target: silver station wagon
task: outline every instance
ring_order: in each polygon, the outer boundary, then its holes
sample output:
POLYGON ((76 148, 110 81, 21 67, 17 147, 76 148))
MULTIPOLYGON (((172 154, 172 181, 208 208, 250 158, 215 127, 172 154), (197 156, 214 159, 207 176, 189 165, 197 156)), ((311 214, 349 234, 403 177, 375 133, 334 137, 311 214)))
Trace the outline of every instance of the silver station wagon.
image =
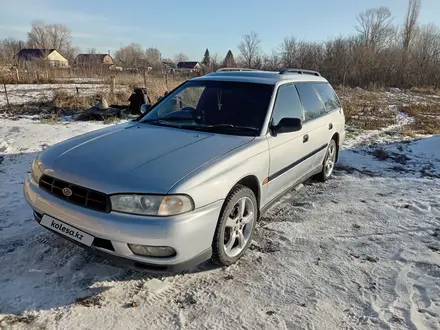
POLYGON ((324 181, 331 176, 344 136, 345 117, 339 99, 330 84, 318 72, 296 69, 287 69, 277 72, 242 70, 220 71, 186 81, 153 105, 143 105, 145 112, 135 120, 91 132, 66 140, 43 151, 35 158, 31 173, 24 183, 24 195, 34 211, 35 218, 40 225, 74 242, 145 269, 176 272, 190 268, 208 259, 225 266, 235 263, 249 247, 260 215, 279 197, 287 191, 312 176, 324 181))

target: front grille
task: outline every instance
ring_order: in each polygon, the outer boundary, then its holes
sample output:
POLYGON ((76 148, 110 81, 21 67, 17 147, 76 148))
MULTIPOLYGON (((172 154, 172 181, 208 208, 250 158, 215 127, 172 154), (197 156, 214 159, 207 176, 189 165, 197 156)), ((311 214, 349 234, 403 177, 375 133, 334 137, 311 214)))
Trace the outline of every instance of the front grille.
POLYGON ((74 204, 93 210, 107 213, 110 212, 110 202, 108 196, 105 194, 58 179, 52 177, 47 175, 43 175, 40 180, 39 183, 40 188, 59 198, 74 204), (65 196, 63 192, 63 188, 69 188, 72 192, 72 196, 65 196))

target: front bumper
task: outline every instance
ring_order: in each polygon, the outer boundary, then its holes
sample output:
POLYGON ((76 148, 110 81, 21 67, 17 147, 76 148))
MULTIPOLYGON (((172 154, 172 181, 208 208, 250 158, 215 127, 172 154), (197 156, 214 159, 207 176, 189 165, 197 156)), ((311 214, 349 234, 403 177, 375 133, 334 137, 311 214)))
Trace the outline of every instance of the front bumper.
MULTIPOLYGON (((141 268, 154 270, 174 272, 190 268, 210 258, 212 241, 222 204, 221 200, 188 213, 176 216, 162 218, 131 215, 114 212, 106 213, 94 211, 70 203, 51 195, 38 187, 36 183, 29 175, 24 184, 24 196, 35 212, 37 222, 44 213, 48 215, 87 233, 95 237, 92 247, 95 251, 114 257, 121 261, 127 262, 141 268), (175 249, 177 255, 167 258, 157 258, 140 256, 133 253, 127 244, 136 244, 154 246, 169 246, 175 249)), ((61 236, 68 239, 65 235, 61 236)))

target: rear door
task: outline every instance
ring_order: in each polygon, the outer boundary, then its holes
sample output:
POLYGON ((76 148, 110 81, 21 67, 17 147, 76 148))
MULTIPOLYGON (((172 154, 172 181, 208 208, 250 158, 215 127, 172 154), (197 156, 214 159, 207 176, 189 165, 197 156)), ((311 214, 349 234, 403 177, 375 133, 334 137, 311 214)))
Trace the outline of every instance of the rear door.
MULTIPOLYGON (((300 131, 273 135, 270 131, 267 136, 269 146, 270 158, 270 162, 268 184, 268 199, 271 200, 286 190, 308 172, 308 166, 305 162, 301 161, 307 151, 304 147, 303 139, 307 132, 303 127, 300 131)), ((287 117, 304 119, 304 114, 298 94, 294 84, 285 84, 278 87, 272 114, 271 125, 277 125, 281 119, 287 117)))
POLYGON ((313 86, 310 82, 295 83, 304 109, 304 118, 303 127, 304 131, 307 131, 307 143, 305 144, 307 147, 306 161, 309 168, 310 172, 314 170, 322 164, 325 156, 330 138, 328 135, 329 127, 326 108, 313 86))
POLYGON ((331 86, 328 82, 314 82, 312 84, 314 88, 324 105, 327 113, 326 117, 328 128, 327 132, 327 136, 328 142, 336 132, 341 133, 344 129, 345 121, 340 102, 335 92, 331 86))

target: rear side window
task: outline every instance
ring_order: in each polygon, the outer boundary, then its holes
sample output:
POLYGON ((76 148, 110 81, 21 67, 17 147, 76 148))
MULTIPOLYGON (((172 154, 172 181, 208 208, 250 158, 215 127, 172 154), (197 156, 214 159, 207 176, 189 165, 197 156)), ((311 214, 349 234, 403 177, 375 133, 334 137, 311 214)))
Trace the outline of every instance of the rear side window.
POLYGON ((278 91, 273 111, 272 120, 272 125, 277 125, 281 119, 285 117, 294 118, 299 118, 303 120, 303 111, 299 97, 296 89, 294 85, 283 85, 278 88, 278 91))
POLYGON ((326 113, 326 111, 323 103, 322 103, 314 89, 310 83, 297 83, 296 86, 304 109, 305 117, 305 121, 313 119, 318 117, 326 113))
POLYGON ((313 86, 319 96, 324 103, 325 107, 327 111, 331 111, 340 108, 340 103, 333 88, 327 83, 312 83, 313 86))

